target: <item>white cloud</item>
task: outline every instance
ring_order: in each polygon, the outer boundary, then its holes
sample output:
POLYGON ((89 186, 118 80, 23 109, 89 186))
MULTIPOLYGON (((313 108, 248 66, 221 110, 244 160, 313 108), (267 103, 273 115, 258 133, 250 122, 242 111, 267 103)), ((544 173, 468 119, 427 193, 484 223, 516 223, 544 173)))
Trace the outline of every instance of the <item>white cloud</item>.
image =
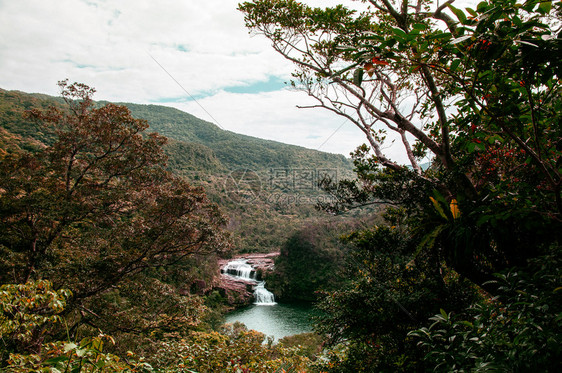
MULTIPOLYGON (((320 110, 300 110, 294 107, 309 100, 302 94, 287 90, 253 94, 226 93, 225 88, 269 81, 272 76, 287 81, 292 70, 291 64, 275 53, 264 37, 250 37, 244 25, 243 14, 236 10, 239 0, 165 0, 161 1, 139 0, 30 0, 0 1, 0 88, 58 95, 56 82, 64 78, 85 83, 97 89, 96 99, 125 102, 148 103, 189 97, 173 78, 191 95, 202 98, 197 101, 227 129, 236 132, 346 155, 365 140, 362 133, 348 122, 333 135, 344 119, 320 110)), ((172 105, 207 120, 212 120, 194 101, 172 105)), ((314 7, 338 4, 336 0, 308 0, 314 7)))
MULTIPOLYGON (((325 110, 317 109, 299 109, 297 105, 313 104, 312 99, 302 92, 287 89, 257 94, 234 94, 222 91, 212 96, 201 99, 196 102, 192 101, 173 105, 178 108, 210 122, 218 123, 222 128, 239 133, 330 152, 343 154, 347 156, 359 145, 365 142, 364 134, 350 122, 325 110)), ((406 163, 407 159, 400 148, 385 149, 392 158, 406 163)))

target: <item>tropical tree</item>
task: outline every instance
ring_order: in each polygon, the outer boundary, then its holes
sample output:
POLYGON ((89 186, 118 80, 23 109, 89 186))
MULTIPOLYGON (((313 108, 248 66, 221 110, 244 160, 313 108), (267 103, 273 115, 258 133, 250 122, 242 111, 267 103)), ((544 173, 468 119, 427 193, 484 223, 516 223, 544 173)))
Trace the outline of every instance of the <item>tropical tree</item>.
POLYGON ((100 107, 91 100, 94 90, 86 85, 63 81, 59 83, 67 108, 30 112, 30 116, 56 132, 57 138, 53 144, 35 153, 15 153, 0 159, 0 283, 24 283, 41 279, 51 280, 55 289, 66 288, 72 292, 65 310, 69 331, 76 334, 78 326, 87 324, 96 328, 138 333, 143 330, 173 330, 193 325, 202 309, 201 302, 177 291, 182 285, 186 294, 193 279, 189 268, 206 267, 199 258, 224 252, 229 249, 228 237, 222 230, 225 220, 216 205, 209 202, 202 188, 194 187, 165 170, 166 158, 162 149, 166 139, 155 133, 146 134, 147 122, 133 118, 126 107, 109 104, 100 107), (122 312, 125 308, 137 312, 122 312))
POLYGON ((560 2, 530 0, 523 2, 504 0, 483 1, 474 9, 461 10, 453 6, 453 2, 372 0, 350 3, 362 11, 340 5, 327 9, 312 8, 293 0, 257 0, 239 5, 249 29, 270 39, 274 49, 295 65, 292 85, 315 99, 317 103, 308 107, 325 109, 346 118, 363 131, 368 142, 354 154, 359 180, 330 186, 331 191, 341 199, 336 211, 357 205, 382 201, 405 207, 410 217, 416 217, 417 234, 425 249, 439 250, 443 259, 460 273, 481 285, 490 279, 493 272, 526 261, 559 240, 562 212, 561 184, 562 178, 561 73, 560 2), (384 152, 387 144, 394 141, 401 144, 409 162, 408 168, 384 152), (422 160, 431 160, 431 167, 423 169, 422 160))
MULTIPOLYGON (((543 308, 540 324, 523 338, 525 346, 500 348, 497 357, 487 348, 519 328, 487 320, 490 302, 498 301, 495 308, 514 310, 506 316, 535 321, 535 310, 526 304, 519 309, 513 298, 503 296, 505 288, 492 273, 533 272, 528 260, 547 253, 558 257, 562 221, 561 174, 562 170, 561 81, 562 72, 561 3, 548 1, 488 0, 464 11, 454 6, 454 1, 362 0, 324 9, 310 7, 293 0, 256 0, 239 5, 250 31, 268 37, 274 49, 294 64, 292 87, 305 92, 317 102, 307 108, 323 108, 347 119, 363 131, 367 142, 353 153, 358 179, 333 183, 327 180, 323 186, 337 198, 336 203, 319 206, 333 213, 375 203, 390 206, 386 213, 387 225, 351 234, 351 286, 327 293, 319 306, 326 312, 317 327, 327 334, 334 347, 322 369, 334 371, 408 371, 430 369, 445 356, 447 372, 466 368, 457 362, 468 361, 476 368, 505 367, 504 355, 523 353, 541 358, 540 363, 532 360, 528 367, 549 365, 542 363, 559 354, 557 348, 543 348, 547 343, 556 344, 541 328, 556 324, 559 309, 550 304, 543 308), (446 324, 437 315, 431 328, 407 335, 440 307, 454 315, 470 309, 457 324, 446 324), (472 283, 490 291, 471 307, 475 291, 472 283), (401 145, 407 167, 387 153, 401 145), (464 321, 476 319, 464 333, 464 321)), ((549 281, 546 292, 555 294, 558 286, 549 281)), ((546 275, 556 279, 556 271, 549 269, 546 275)))

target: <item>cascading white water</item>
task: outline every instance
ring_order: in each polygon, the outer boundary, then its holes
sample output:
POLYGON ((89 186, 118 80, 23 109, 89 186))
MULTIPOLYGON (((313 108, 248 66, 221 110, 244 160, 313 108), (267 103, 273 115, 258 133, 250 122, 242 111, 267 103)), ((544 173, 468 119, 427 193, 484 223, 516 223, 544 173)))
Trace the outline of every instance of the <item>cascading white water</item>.
POLYGON ((225 273, 248 280, 254 280, 255 270, 251 265, 247 263, 247 260, 243 259, 236 259, 236 260, 228 262, 226 266, 222 269, 225 273))
POLYGON ((274 294, 269 291, 265 288, 265 282, 260 282, 257 286, 254 291, 255 303, 253 304, 260 305, 274 305, 276 304, 274 294))
POLYGON ((237 259, 227 263, 223 268, 222 272, 248 281, 252 281, 256 283, 254 291, 255 305, 276 305, 274 294, 267 290, 263 281, 259 282, 255 279, 255 269, 244 259, 237 259))

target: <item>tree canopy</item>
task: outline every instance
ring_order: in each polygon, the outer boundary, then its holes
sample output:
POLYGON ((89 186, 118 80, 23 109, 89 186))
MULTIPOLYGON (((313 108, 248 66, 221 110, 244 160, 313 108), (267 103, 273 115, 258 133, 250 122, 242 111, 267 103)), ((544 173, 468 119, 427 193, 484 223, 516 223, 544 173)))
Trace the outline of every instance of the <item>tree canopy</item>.
POLYGON ((562 79, 562 3, 551 1, 488 0, 466 9, 457 8, 454 1, 378 0, 349 1, 330 8, 314 8, 293 0, 255 0, 239 4, 250 32, 269 38, 274 49, 294 65, 292 87, 305 92, 317 102, 305 108, 321 108, 343 117, 361 129, 367 142, 352 153, 357 179, 323 183, 337 201, 319 206, 335 215, 359 206, 378 204, 384 206, 386 223, 352 233, 347 238, 351 245, 348 261, 349 287, 325 293, 320 306, 325 312, 317 325, 334 347, 325 370, 334 372, 499 370, 536 368, 546 371, 559 371, 558 339, 543 330, 560 330, 560 303, 551 295, 560 290, 560 271, 547 264, 559 260, 562 222, 562 79), (535 320, 533 328, 524 327, 514 320, 535 320), (392 156, 399 146, 407 165, 392 156), (434 314, 429 329, 421 326, 434 314), (514 357, 529 356, 527 364, 514 357), (539 266, 541 276, 533 276, 539 266))
POLYGON ((91 98, 94 90, 86 85, 62 81, 60 85, 67 107, 31 111, 29 115, 43 125, 54 128, 57 136, 54 143, 37 152, 17 152, 5 155, 0 161, 0 283, 25 283, 29 281, 50 280, 56 289, 64 288, 71 291, 66 312, 75 312, 70 328, 73 333, 79 325, 103 326, 108 329, 140 332, 144 329, 181 328, 193 322, 192 312, 199 306, 196 301, 180 298, 174 285, 189 286, 194 279, 189 273, 200 257, 226 253, 229 249, 228 235, 222 230, 226 220, 215 205, 208 200, 202 188, 194 186, 165 170, 166 160, 162 147, 167 139, 155 133, 146 134, 147 122, 133 118, 126 107, 112 104, 96 107, 91 98), (139 313, 129 312, 119 316, 120 307, 138 308, 139 313), (118 302, 109 302, 107 298, 111 293, 118 302))
POLYGON ((348 119, 364 132, 367 143, 354 154, 359 181, 330 186, 340 201, 334 211, 344 210, 355 205, 383 201, 405 207, 410 215, 435 216, 433 223, 443 227, 442 233, 432 232, 443 245, 447 259, 458 271, 480 283, 485 282, 493 271, 522 262, 540 252, 541 242, 548 244, 558 240, 562 216, 561 182, 562 178, 561 74, 560 3, 506 0, 483 1, 474 9, 461 10, 448 1, 440 5, 429 1, 362 1, 363 10, 359 11, 341 5, 331 8, 312 8, 293 0, 257 0, 239 5, 249 29, 270 39, 274 49, 295 65, 292 86, 307 93, 318 102, 310 107, 329 110, 348 119), (395 140, 401 145, 410 163, 407 168, 387 154, 388 143, 395 140), (422 170, 421 161, 431 160, 431 167, 422 170))

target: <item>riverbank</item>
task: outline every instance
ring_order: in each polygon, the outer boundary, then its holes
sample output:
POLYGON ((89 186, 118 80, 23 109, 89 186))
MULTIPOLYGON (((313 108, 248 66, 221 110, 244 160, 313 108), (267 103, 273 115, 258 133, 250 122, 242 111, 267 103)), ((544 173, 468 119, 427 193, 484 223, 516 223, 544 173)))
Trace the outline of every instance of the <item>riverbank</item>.
POLYGON ((254 292, 258 285, 258 281, 262 280, 266 274, 273 271, 275 258, 279 255, 279 252, 263 254, 258 253, 238 255, 230 259, 219 259, 219 267, 220 271, 219 282, 215 287, 226 300, 229 305, 238 308, 250 305, 255 301, 254 292), (229 267, 229 263, 240 262, 239 266, 229 267))
POLYGON ((311 332, 313 331, 311 318, 316 313, 311 303, 303 302, 292 302, 288 303, 280 303, 270 306, 266 306, 252 305, 232 311, 225 315, 225 323, 242 322, 248 329, 252 329, 271 337, 276 341, 282 338, 293 335, 311 332))

